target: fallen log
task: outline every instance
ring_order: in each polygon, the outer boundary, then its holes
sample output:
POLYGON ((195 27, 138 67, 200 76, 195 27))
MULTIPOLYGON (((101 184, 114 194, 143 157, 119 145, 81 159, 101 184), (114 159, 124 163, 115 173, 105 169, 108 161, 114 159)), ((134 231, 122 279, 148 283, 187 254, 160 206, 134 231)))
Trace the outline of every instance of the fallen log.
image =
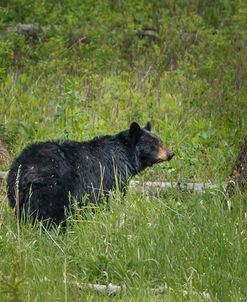
POLYGON ((36 37, 42 32, 49 31, 53 28, 58 29, 58 31, 60 27, 58 25, 50 26, 52 25, 47 25, 41 26, 40 24, 33 22, 35 23, 20 23, 16 24, 8 23, 4 25, 3 29, 5 34, 8 34, 8 32, 12 32, 29 36, 37 38, 36 37))
POLYGON ((5 184, 7 176, 7 172, 0 172, 0 190, 5 184))
POLYGON ((87 289, 91 290, 99 294, 103 294, 112 295, 121 294, 126 292, 126 286, 124 285, 114 285, 110 283, 109 285, 96 284, 84 283, 75 282, 74 284, 80 289, 84 290, 87 289))
MULTIPOLYGON (((58 25, 43 25, 43 26, 37 23, 31 23, 23 24, 21 23, 17 24, 13 24, 9 23, 11 24, 6 24, 4 27, 4 33, 6 36, 9 32, 13 32, 30 38, 34 40, 37 40, 40 34, 49 32, 53 30, 59 31, 63 30, 63 27, 58 25)), ((72 32, 68 42, 68 48, 70 49, 74 47, 80 43, 82 43, 86 44, 91 42, 90 38, 83 33, 84 32, 78 32, 76 33, 72 32)))
MULTIPOLYGON (((52 31, 50 30, 55 29, 57 31, 61 31, 66 27, 59 25, 41 25, 36 22, 32 22, 34 23, 20 23, 16 24, 10 23, 5 24, 3 28, 3 32, 5 35, 11 32, 29 37, 33 39, 33 40, 37 40, 39 35, 42 33, 52 31)), ((68 46, 69 49, 73 48, 76 45, 80 43, 84 43, 86 44, 91 42, 91 39, 83 33, 79 33, 79 35, 75 33, 71 35, 73 36, 69 39, 68 46)), ((136 31, 136 33, 141 39, 146 38, 147 38, 151 41, 157 41, 158 39, 158 32, 155 30, 151 28, 147 28, 140 31, 136 31)))
MULTIPOLYGON (((190 182, 186 183, 176 182, 153 182, 149 181, 145 182, 135 181, 131 181, 130 183, 130 187, 134 188, 151 189, 158 189, 165 190, 170 189, 183 190, 187 190, 195 192, 204 192, 206 188, 207 189, 215 189, 219 187, 220 186, 207 182, 206 183, 200 182, 190 182)), ((7 177, 8 172, 0 172, 0 183, 5 181, 7 177)))
POLYGON ((17 24, 13 29, 13 31, 19 34, 22 34, 31 36, 36 39, 38 36, 38 34, 42 32, 42 27, 37 23, 32 23, 30 24, 17 24))
POLYGON ((8 172, 1 172, 0 170, 0 184, 6 180, 7 178, 8 172))
POLYGON ((6 202, 7 200, 7 196, 4 190, 2 190, 5 185, 6 178, 7 176, 7 172, 0 172, 0 202, 6 202))
POLYGON ((204 192, 206 188, 207 189, 214 189, 218 188, 218 186, 214 184, 208 182, 204 183, 200 182, 190 182, 186 183, 176 182, 153 182, 149 181, 145 182, 135 181, 131 181, 130 183, 130 187, 141 187, 144 189, 158 189, 165 190, 169 189, 186 190, 197 192, 204 192))
POLYGON ((0 170, 0 179, 4 180, 5 179, 7 178, 8 172, 1 172, 0 170))
MULTIPOLYGON (((72 284, 76 286, 78 289, 83 290, 89 290, 98 294, 111 296, 114 295, 119 294, 123 294, 127 292, 127 288, 125 284, 121 285, 114 285, 110 283, 109 285, 97 284, 85 283, 73 282, 72 284)), ((185 296, 192 295, 200 300, 203 299, 203 301, 211 301, 211 299, 210 294, 206 291, 201 292, 182 290, 181 292, 182 296, 187 297, 185 296)), ((174 290, 171 288, 165 283, 164 285, 157 288, 150 288, 150 292, 154 294, 155 295, 161 295, 169 292, 174 290)))

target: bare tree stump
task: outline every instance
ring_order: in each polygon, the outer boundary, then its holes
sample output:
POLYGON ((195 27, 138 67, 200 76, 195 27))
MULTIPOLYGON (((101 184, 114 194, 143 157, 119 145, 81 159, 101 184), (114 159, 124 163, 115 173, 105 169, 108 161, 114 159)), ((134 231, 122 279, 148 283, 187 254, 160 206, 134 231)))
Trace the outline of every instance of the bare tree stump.
POLYGON ((231 197, 234 193, 236 186, 240 189, 241 192, 247 191, 247 136, 246 134, 245 139, 240 149, 240 152, 238 156, 230 176, 230 180, 227 186, 226 191, 227 195, 231 197))

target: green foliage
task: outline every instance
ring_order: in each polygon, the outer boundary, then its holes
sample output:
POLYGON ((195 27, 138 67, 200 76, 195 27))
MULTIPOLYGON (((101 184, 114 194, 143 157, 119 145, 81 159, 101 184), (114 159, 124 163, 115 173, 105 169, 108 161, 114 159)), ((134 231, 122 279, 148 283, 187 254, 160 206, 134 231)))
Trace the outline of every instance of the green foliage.
MULTIPOLYGON (((247 44, 246 24, 247 4, 242 0, 200 1, 115 0, 103 1, 2 0, 0 7, 0 139, 7 143, 14 156, 28 144, 38 140, 61 139, 87 140, 96 135, 114 133, 127 128, 131 121, 135 120, 143 124, 149 120, 153 121, 155 131, 177 155, 172 161, 149 169, 140 175, 140 179, 193 181, 198 180, 219 183, 226 181, 239 149, 239 144, 246 133, 247 64, 246 56, 247 44), (16 33, 16 24, 37 22, 43 30, 36 36, 16 33), (141 36, 144 29, 152 29, 158 34, 154 37, 141 36)), ((0 247, 1 253, 0 262, 1 274, 0 301, 10 301, 16 299, 28 301, 62 301, 107 300, 86 292, 82 292, 73 285, 73 281, 104 283, 126 283, 130 291, 122 299, 128 301, 205 301, 208 293, 213 301, 246 300, 246 196, 239 194, 233 198, 234 210, 229 216, 219 205, 224 193, 215 191, 207 194, 173 193, 163 196, 141 196, 133 191, 127 196, 125 205, 116 200, 110 212, 100 211, 94 215, 86 214, 83 220, 79 214, 65 235, 59 235, 55 231, 45 235, 38 226, 24 225, 19 235, 13 213, 1 203, 0 247), (156 296, 152 293, 151 288, 168 285, 168 290, 156 296)))
POLYGON ((1 203, 1 213, 5 222, 1 227, 0 233, 1 239, 0 249, 1 285, 0 296, 2 301, 10 301, 18 293, 18 301, 61 301, 87 299, 100 299, 95 293, 82 291, 74 283, 126 284, 128 291, 122 298, 125 301, 175 301, 179 300, 192 301, 226 301, 230 296, 234 300, 245 300, 247 296, 246 285, 247 260, 246 253, 246 196, 237 194, 232 201, 234 205, 233 212, 227 213, 221 206, 222 195, 217 192, 208 192, 204 194, 192 194, 188 192, 169 192, 164 196, 158 194, 151 196, 146 194, 142 196, 133 190, 128 195, 124 204, 112 199, 110 210, 95 209, 94 215, 89 211, 84 212, 83 217, 78 213, 71 222, 66 233, 59 235, 57 230, 44 233, 38 224, 34 226, 28 224, 22 225, 18 234, 15 219, 12 212, 5 204, 1 203), (162 288, 160 294, 156 295, 152 292, 151 288, 162 288))

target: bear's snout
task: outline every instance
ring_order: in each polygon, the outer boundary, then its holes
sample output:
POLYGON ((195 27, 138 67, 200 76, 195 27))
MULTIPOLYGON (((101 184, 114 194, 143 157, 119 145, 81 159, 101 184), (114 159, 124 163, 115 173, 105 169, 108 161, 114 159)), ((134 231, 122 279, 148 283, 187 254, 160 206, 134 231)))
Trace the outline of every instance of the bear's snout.
POLYGON ((167 151, 167 157, 168 161, 172 159, 175 155, 175 153, 171 151, 167 151))
POLYGON ((156 157, 157 162, 165 161, 169 160, 168 161, 172 159, 175 154, 175 153, 165 148, 165 147, 162 143, 161 145, 160 143, 159 148, 157 155, 157 159, 156 157))

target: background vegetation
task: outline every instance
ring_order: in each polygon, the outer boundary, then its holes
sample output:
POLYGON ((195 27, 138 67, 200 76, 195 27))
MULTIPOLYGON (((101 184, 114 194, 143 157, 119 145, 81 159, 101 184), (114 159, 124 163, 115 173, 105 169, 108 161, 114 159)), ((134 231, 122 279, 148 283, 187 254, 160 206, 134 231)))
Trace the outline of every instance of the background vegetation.
MULTIPOLYGON (((246 133, 247 63, 247 4, 240 0, 203 1, 199 0, 160 1, 112 0, 104 1, 54 0, 2 0, 0 6, 0 138, 5 141, 12 152, 13 157, 26 145, 38 140, 59 139, 87 140, 96 135, 114 133, 127 128, 133 119, 143 124, 150 119, 153 123, 155 131, 177 155, 171 162, 149 169, 139 177, 143 180, 151 179, 155 180, 208 181, 221 184, 226 181, 239 149, 239 144, 246 133), (37 22, 42 28, 40 33, 33 36, 17 33, 16 24, 37 22), (143 35, 145 29, 150 29, 158 33, 155 37, 143 35)), ((186 192, 175 192, 148 194, 131 190, 122 204, 120 196, 115 196, 110 212, 101 211, 85 218, 77 217, 77 224, 71 218, 71 226, 66 234, 59 236, 56 231, 46 234, 42 233, 39 226, 25 225, 18 229, 12 212, 5 203, 1 203, 0 248, 1 254, 0 301, 82 301, 107 300, 108 298, 80 290, 72 285, 73 281, 85 282, 126 284, 129 290, 126 295, 114 299, 138 301, 238 301, 247 299, 246 284, 247 261, 246 252, 246 195, 238 193, 233 198, 233 211, 229 214, 221 208, 223 190, 197 194, 186 192), (150 289, 164 285, 168 288, 157 296, 150 289)), ((0 169, 8 169, 8 163, 0 169)))

